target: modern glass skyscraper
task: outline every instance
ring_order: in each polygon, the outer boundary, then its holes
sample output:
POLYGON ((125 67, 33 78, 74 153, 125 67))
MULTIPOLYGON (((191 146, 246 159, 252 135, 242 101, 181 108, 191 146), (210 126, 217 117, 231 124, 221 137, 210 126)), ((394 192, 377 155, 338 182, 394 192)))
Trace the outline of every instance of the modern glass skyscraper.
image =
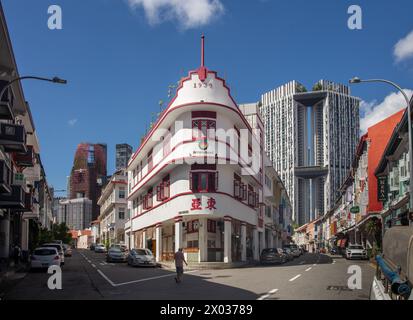
POLYGON ((293 208, 293 218, 300 226, 322 215, 332 208, 336 200, 337 192, 347 175, 352 163, 359 138, 359 99, 350 95, 350 91, 347 86, 329 81, 321 80, 313 86, 312 92, 308 92, 303 85, 295 81, 290 82, 262 95, 261 102, 261 113, 263 117, 265 130, 265 146, 288 191, 293 208))

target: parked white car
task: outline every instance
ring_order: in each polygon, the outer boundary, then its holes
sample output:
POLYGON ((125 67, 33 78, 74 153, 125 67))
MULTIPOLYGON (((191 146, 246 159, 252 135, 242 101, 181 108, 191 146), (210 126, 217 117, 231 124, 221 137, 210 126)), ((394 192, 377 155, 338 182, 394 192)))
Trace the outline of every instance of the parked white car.
POLYGON ((346 252, 346 259, 363 259, 368 260, 367 251, 362 245, 355 244, 351 244, 347 247, 346 252))
POLYGON ((107 251, 107 250, 104 244, 97 244, 95 247, 94 251, 97 253, 106 253, 107 251))
POLYGON ((30 264, 31 269, 36 269, 47 268, 53 265, 61 266, 62 263, 61 258, 59 254, 57 249, 54 247, 38 247, 40 248, 36 248, 31 256, 31 266, 30 264))
POLYGON ((64 265, 65 261, 65 259, 63 245, 56 243, 45 243, 47 244, 42 244, 42 247, 52 247, 56 248, 60 257, 61 261, 61 265, 64 265))

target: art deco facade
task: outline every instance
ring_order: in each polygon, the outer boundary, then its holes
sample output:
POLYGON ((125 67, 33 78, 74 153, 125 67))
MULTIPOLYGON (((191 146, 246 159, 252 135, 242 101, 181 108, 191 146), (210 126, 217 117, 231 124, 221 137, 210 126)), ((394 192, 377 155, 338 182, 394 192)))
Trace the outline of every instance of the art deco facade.
MULTIPOLYGON (((202 65, 180 81, 175 97, 161 115, 128 163, 128 202, 131 218, 125 225, 125 239, 130 247, 152 249, 158 261, 171 260, 178 248, 183 248, 188 262, 219 262, 228 263, 259 258, 261 250, 282 240, 278 237, 273 217, 265 218, 265 203, 272 209, 276 207, 276 201, 272 194, 280 186, 275 183, 265 190, 264 185, 266 170, 264 161, 263 134, 262 122, 256 111, 243 113, 232 97, 224 79, 205 67, 202 60, 202 65), (223 136, 219 133, 229 134, 233 139, 223 136)), ((274 178, 274 171, 267 176, 270 181, 274 178)))
POLYGON ((293 81, 262 95, 261 102, 261 112, 263 116, 265 131, 265 147, 269 154, 286 187, 293 206, 293 217, 298 224, 302 225, 323 215, 335 202, 337 195, 337 191, 343 182, 351 166, 359 136, 359 99, 350 95, 349 87, 328 81, 321 80, 313 86, 313 91, 309 92, 300 83, 293 81))

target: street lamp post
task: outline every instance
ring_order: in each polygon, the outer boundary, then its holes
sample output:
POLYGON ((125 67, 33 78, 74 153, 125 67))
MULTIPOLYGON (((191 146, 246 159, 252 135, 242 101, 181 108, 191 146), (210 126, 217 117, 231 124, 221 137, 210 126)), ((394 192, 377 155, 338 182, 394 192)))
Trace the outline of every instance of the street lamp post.
POLYGON ((5 85, 0 93, 0 102, 2 98, 7 89, 15 82, 22 80, 29 79, 35 80, 46 81, 61 84, 65 84, 68 82, 67 81, 58 77, 51 78, 47 78, 32 76, 23 76, 14 79, 10 81, 5 85))
MULTIPOLYGON (((413 96, 411 100, 410 100, 405 92, 400 86, 393 82, 388 80, 382 79, 369 79, 363 80, 357 77, 355 77, 350 80, 350 84, 356 84, 366 82, 377 82, 386 83, 396 88, 400 92, 401 92, 404 97, 406 101, 407 106, 408 118, 408 129, 409 161, 410 180, 409 185, 409 214, 413 209, 413 188, 412 184, 413 162, 413 153, 412 155, 413 147, 412 134, 411 113, 411 109, 413 102, 413 96)), ((412 225, 412 221, 410 221, 410 225, 412 225)))

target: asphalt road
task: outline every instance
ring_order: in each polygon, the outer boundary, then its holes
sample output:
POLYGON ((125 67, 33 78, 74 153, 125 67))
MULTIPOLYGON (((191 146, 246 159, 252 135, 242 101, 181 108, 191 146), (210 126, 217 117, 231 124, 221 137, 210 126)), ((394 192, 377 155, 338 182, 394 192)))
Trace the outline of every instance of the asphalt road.
POLYGON ((348 261, 340 257, 334 258, 324 255, 308 253, 285 264, 278 266, 260 266, 236 269, 216 270, 193 270, 185 273, 183 283, 175 284, 173 270, 154 268, 128 267, 125 263, 105 263, 105 254, 99 254, 86 250, 74 250, 73 257, 67 258, 62 273, 62 290, 51 290, 46 286, 49 275, 45 272, 29 272, 27 276, 17 282, 14 286, 3 298, 7 300, 24 299, 36 300, 49 299, 117 299, 194 300, 198 299, 213 300, 273 300, 284 299, 295 300, 305 299, 342 300, 367 300, 371 282, 374 275, 374 267, 367 261, 348 261), (362 289, 350 290, 347 285, 348 278, 352 275, 347 272, 352 265, 360 266, 362 273, 362 289))

